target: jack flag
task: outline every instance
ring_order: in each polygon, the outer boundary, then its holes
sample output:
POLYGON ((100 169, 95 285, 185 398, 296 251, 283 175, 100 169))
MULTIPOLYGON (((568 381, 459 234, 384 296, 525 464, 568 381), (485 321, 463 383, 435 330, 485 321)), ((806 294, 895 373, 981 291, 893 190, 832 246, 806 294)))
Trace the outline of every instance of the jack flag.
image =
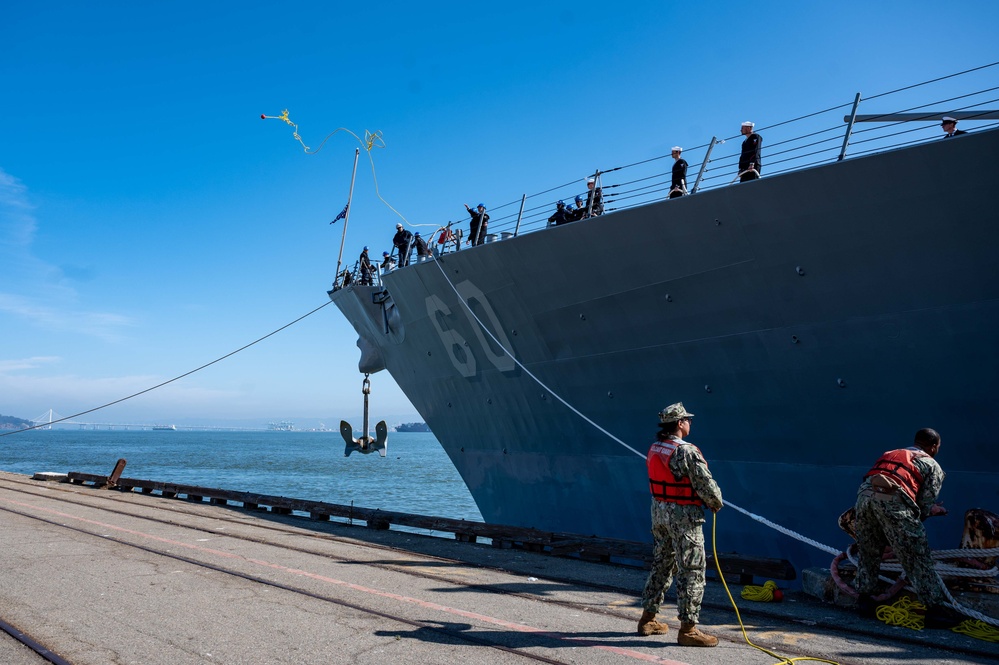
POLYGON ((333 224, 341 219, 345 219, 349 208, 349 203, 344 206, 342 211, 329 223, 333 224))

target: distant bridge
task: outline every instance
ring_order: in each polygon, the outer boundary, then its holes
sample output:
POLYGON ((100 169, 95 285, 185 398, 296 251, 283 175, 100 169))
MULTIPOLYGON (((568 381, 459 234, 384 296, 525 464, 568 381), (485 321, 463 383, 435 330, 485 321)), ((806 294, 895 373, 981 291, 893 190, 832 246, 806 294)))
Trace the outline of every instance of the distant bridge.
POLYGON ((109 423, 85 422, 74 420, 64 420, 62 416, 50 408, 38 417, 30 420, 35 427, 41 429, 51 429, 53 424, 61 425, 72 425, 84 430, 140 430, 169 429, 191 431, 267 431, 263 428, 228 427, 200 425, 191 425, 179 426, 160 423, 156 424, 130 423, 109 423))

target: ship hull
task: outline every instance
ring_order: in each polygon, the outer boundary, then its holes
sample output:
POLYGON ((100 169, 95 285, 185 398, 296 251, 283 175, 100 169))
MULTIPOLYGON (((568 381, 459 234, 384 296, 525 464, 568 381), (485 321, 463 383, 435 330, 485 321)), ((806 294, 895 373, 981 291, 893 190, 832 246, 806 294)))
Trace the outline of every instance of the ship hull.
MULTIPOLYGON (((861 477, 883 450, 910 445, 916 429, 933 426, 944 438, 939 459, 947 474, 942 497, 954 513, 927 523, 934 546, 957 546, 966 508, 999 509, 999 458, 991 450, 999 425, 999 275, 993 264, 999 237, 999 215, 988 189, 999 181, 999 132, 992 131, 822 166, 626 210, 458 252, 384 275, 384 287, 349 286, 330 295, 361 337, 362 372, 386 367, 446 449, 487 521, 649 542, 649 495, 643 454, 658 431, 657 411, 678 400, 696 415, 689 439, 701 448, 726 500, 835 548, 850 542, 836 527, 837 516, 853 503, 861 477)), ((732 511, 720 512, 718 550, 787 558, 799 567, 828 564, 829 556, 732 511)))

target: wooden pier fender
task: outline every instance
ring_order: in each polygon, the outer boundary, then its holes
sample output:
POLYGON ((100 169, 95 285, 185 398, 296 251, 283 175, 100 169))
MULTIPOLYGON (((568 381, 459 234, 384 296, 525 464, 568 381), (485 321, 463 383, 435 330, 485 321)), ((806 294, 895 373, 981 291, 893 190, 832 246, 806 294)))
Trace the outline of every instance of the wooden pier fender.
MULTIPOLYGON (((476 543, 488 538, 496 549, 524 550, 596 561, 629 561, 647 568, 652 563, 653 553, 651 544, 576 534, 546 532, 535 529, 397 512, 324 502, 149 480, 120 478, 116 486, 122 491, 159 492, 162 497, 201 502, 207 497, 216 506, 240 504, 244 510, 271 512, 276 515, 306 514, 312 520, 326 522, 335 517, 346 521, 347 526, 362 520, 370 530, 384 530, 396 525, 442 533, 452 533, 457 542, 476 543)), ((725 578, 751 584, 753 576, 771 579, 791 580, 796 578, 796 571, 787 560, 761 558, 729 553, 719 553, 719 560, 725 578)), ((78 472, 68 472, 68 481, 77 484, 92 483, 96 488, 107 485, 108 477, 78 472)), ((708 561, 709 571, 715 567, 708 561)))

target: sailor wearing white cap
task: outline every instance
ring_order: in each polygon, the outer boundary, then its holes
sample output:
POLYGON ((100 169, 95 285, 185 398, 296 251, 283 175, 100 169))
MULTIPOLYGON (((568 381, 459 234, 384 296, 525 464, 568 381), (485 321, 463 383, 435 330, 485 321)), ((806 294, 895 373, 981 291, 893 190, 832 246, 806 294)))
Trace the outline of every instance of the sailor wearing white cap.
POLYGON ((671 155, 674 160, 674 164, 672 168, 672 178, 671 187, 668 198, 672 199, 680 197, 687 193, 686 184, 686 175, 688 164, 681 156, 682 151, 682 147, 678 146, 674 146, 671 150, 671 155))
POLYGON ((412 233, 405 229, 401 223, 397 223, 396 227, 397 231, 393 239, 393 245, 398 249, 399 267, 403 267, 409 265, 409 258, 413 237, 412 233))
POLYGON ((743 143, 738 165, 739 169, 740 182, 745 182, 759 178, 762 170, 761 152, 762 138, 754 130, 754 122, 746 121, 741 124, 741 132, 746 138, 743 143))
POLYGON ((596 185, 596 180, 593 176, 587 179, 588 194, 587 192, 586 210, 589 214, 583 213, 587 217, 598 216, 602 214, 604 210, 602 199, 602 188, 596 185))
POLYGON ((959 135, 966 134, 967 132, 956 129, 957 120, 954 117, 946 116, 942 118, 941 126, 945 134, 944 138, 950 138, 959 135))

